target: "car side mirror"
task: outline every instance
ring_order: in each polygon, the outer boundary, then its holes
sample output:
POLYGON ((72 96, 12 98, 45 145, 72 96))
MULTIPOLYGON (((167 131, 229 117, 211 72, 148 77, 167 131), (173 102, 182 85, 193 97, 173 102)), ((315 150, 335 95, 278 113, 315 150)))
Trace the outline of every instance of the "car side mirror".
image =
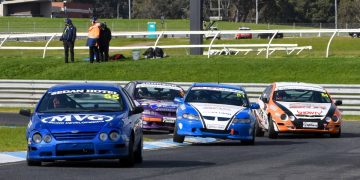
POLYGON ((265 103, 269 103, 269 99, 266 97, 265 97, 261 100, 265 103))
POLYGON ((134 110, 133 109, 132 114, 138 114, 143 112, 144 110, 145 109, 141 106, 136 106, 134 110))
POLYGON ((184 103, 184 99, 180 97, 175 97, 174 101, 176 104, 180 104, 184 103))
POLYGON ((251 103, 250 108, 251 109, 259 109, 260 107, 258 103, 251 103))
POLYGON ((338 106, 342 105, 342 100, 336 100, 335 103, 336 106, 338 106))
POLYGON ((19 114, 25 116, 30 117, 31 115, 31 110, 29 109, 21 109, 19 112, 19 114))

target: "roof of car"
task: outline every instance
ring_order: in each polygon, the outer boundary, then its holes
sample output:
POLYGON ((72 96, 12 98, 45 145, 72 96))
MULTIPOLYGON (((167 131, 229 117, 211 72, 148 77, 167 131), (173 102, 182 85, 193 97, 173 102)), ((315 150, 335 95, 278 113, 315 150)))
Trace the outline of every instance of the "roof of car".
POLYGON ((221 84, 213 83, 195 83, 191 86, 194 87, 213 87, 226 88, 240 90, 245 92, 245 89, 242 87, 238 85, 221 84))
POLYGON ((292 89, 296 89, 313 90, 320 91, 324 92, 325 90, 324 88, 316 84, 307 83, 299 82, 275 82, 275 90, 292 89))
POLYGON ((248 27, 240 27, 239 30, 252 30, 248 27))
POLYGON ((70 83, 68 84, 62 84, 53 86, 47 90, 49 91, 47 92, 52 92, 64 90, 70 90, 87 89, 96 89, 109 90, 118 91, 120 88, 120 86, 115 84, 105 83, 70 83))

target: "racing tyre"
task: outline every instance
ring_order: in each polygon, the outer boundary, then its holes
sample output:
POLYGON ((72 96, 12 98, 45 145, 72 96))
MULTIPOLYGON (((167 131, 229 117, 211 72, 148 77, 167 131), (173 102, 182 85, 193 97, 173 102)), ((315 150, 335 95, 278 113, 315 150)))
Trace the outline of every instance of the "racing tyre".
POLYGON ((255 126, 255 133, 256 137, 263 137, 265 132, 263 130, 259 125, 258 121, 256 121, 255 126))
POLYGON ((128 146, 128 155, 125 157, 120 158, 120 165, 123 167, 133 167, 135 163, 135 159, 134 146, 134 139, 133 134, 130 138, 130 140, 128 146))
POLYGON ((26 160, 27 161, 27 165, 30 166, 41 166, 42 162, 40 161, 31 160, 28 158, 28 154, 26 160))
POLYGON ((330 137, 333 138, 339 138, 341 135, 341 129, 340 127, 338 133, 332 134, 330 134, 330 137))
POLYGON ((174 131, 173 138, 173 142, 182 143, 184 142, 185 136, 178 135, 177 133, 178 129, 178 127, 176 124, 174 131))
POLYGON ((354 38, 358 38, 358 36, 355 32, 352 36, 354 38))
POLYGON ((272 139, 276 139, 278 136, 278 132, 276 132, 274 126, 273 121, 271 117, 271 115, 268 119, 269 123, 268 136, 268 137, 272 139))
POLYGON ((252 134, 252 140, 241 140, 241 144, 246 145, 254 145, 255 143, 255 129, 254 127, 252 134))
POLYGON ((137 146, 137 148, 135 152, 134 153, 135 163, 141 163, 143 162, 143 158, 142 154, 143 152, 143 140, 141 139, 137 146))

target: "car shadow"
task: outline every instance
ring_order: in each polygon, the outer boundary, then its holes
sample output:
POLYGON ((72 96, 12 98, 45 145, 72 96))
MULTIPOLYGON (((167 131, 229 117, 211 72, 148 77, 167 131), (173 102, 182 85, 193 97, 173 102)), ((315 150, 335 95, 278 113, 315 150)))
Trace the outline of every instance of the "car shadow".
MULTIPOLYGON (((44 167, 56 167, 56 168, 60 167, 67 168, 65 167, 72 168, 121 168, 120 164, 118 161, 114 160, 94 160, 92 161, 58 161, 46 163, 43 164, 44 167)), ((144 160, 142 164, 137 164, 132 168, 172 168, 191 167, 210 166, 215 165, 215 163, 200 161, 190 161, 168 160, 144 160)))
POLYGON ((239 141, 224 141, 209 143, 201 143, 193 144, 190 146, 255 146, 272 145, 289 145, 300 144, 304 144, 308 142, 304 142, 298 141, 297 142, 291 141, 278 140, 274 139, 275 140, 265 141, 255 141, 255 145, 249 145, 243 144, 239 141))

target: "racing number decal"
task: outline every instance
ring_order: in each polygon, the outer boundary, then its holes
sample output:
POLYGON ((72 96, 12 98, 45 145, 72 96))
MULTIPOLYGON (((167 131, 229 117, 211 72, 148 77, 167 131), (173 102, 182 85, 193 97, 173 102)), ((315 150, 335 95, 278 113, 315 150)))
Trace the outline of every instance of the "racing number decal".
POLYGON ((119 98, 119 94, 104 94, 104 98, 109 99, 113 99, 118 100, 119 98))

